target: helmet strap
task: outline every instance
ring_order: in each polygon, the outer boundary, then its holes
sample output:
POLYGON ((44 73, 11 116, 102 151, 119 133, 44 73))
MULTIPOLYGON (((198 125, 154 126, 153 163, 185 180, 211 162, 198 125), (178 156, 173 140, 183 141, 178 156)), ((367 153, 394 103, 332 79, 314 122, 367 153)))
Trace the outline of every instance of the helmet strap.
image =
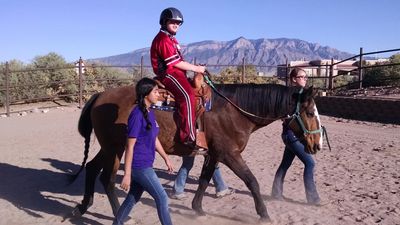
POLYGON ((169 30, 165 27, 166 28, 162 27, 161 26, 161 31, 162 31, 170 36, 175 36, 176 34, 175 32, 175 34, 168 31, 169 30))

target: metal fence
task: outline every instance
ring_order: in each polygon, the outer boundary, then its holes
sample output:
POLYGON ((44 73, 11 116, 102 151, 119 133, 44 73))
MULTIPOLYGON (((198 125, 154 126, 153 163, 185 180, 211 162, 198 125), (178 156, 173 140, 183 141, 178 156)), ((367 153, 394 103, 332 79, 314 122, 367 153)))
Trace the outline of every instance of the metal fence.
MULTIPOLYGON (((96 92, 123 85, 133 84, 134 82, 143 77, 153 77, 154 75, 150 65, 144 65, 142 56, 140 65, 124 65, 114 66, 98 65, 94 64, 90 65, 84 65, 83 60, 79 59, 75 65, 55 68, 38 68, 23 70, 11 70, 7 61, 4 70, 0 71, 3 75, 3 84, 0 84, 0 102, 5 108, 5 113, 0 114, 10 115, 10 106, 22 102, 27 102, 44 101, 65 98, 69 98, 77 102, 81 108, 84 102, 85 96, 89 96, 96 92), (52 73, 65 70, 76 75, 69 79, 58 79, 41 83, 40 82, 28 83, 14 83, 11 81, 12 75, 25 76, 37 71, 44 73, 52 73), (46 93, 35 97, 29 96, 24 96, 17 98, 12 97, 20 89, 42 90, 50 86, 65 86, 69 84, 77 88, 67 93, 60 92, 52 93, 46 93), (130 75, 123 78, 116 78, 110 77, 104 78, 88 77, 87 73, 90 69, 94 70, 103 68, 111 68, 118 69, 130 75), (91 88, 95 82, 101 83, 101 88, 97 89, 91 88)), ((322 65, 300 65, 300 66, 310 70, 309 79, 310 84, 329 92, 344 87, 354 86, 361 88, 363 84, 363 74, 366 69, 385 66, 400 66, 400 63, 390 63, 375 65, 364 65, 364 56, 384 53, 400 51, 400 49, 393 49, 389 50, 364 53, 362 48, 360 48, 360 54, 341 61, 330 60, 330 62, 322 65), (344 74, 338 73, 338 65, 354 60, 359 59, 356 68, 344 74), (341 77, 351 77, 355 79, 344 85, 335 85, 335 80, 341 77), (315 75, 313 71, 319 71, 315 75)), ((291 69, 299 65, 291 65, 289 61, 282 65, 254 65, 247 63, 244 57, 240 65, 207 65, 208 70, 212 72, 217 83, 282 83, 288 85, 288 76, 291 69), (228 71, 233 73, 224 73, 228 71)), ((193 59, 192 63, 196 64, 196 59, 193 59)))

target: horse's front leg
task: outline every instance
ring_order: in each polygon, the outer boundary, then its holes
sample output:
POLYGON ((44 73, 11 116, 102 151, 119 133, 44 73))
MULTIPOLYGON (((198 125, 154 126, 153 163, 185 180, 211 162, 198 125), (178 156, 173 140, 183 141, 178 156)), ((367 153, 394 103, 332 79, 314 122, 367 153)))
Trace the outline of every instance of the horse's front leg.
POLYGON ((270 220, 267 210, 262 198, 260 191, 259 184, 256 178, 251 171, 239 153, 226 154, 223 163, 227 165, 240 179, 244 181, 244 182, 251 192, 254 200, 257 213, 262 221, 269 222, 270 220))
POLYGON ((202 202, 205 191, 209 184, 211 177, 212 177, 215 170, 216 164, 217 162, 214 157, 210 157, 208 154, 205 158, 204 163, 202 169, 201 175, 200 175, 198 188, 195 194, 194 198, 192 202, 192 209, 196 211, 198 215, 205 215, 205 213, 202 208, 202 202))

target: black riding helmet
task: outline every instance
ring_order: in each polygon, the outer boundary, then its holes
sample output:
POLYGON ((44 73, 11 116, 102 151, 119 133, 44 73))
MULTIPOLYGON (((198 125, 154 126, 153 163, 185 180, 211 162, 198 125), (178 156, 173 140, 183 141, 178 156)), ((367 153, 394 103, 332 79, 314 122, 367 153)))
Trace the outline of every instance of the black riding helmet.
POLYGON ((160 21, 159 22, 162 27, 165 27, 168 20, 173 20, 180 21, 182 26, 183 22, 184 22, 182 13, 177 9, 172 7, 171 7, 164 9, 161 13, 160 17, 160 21))

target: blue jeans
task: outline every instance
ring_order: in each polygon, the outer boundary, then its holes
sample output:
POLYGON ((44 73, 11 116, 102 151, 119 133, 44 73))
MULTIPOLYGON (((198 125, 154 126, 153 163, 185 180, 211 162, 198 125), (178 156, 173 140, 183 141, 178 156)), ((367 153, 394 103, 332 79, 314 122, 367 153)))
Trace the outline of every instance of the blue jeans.
POLYGON ((172 225, 168 205, 168 197, 155 172, 153 168, 147 168, 143 169, 132 169, 132 173, 130 189, 124 201, 119 209, 115 218, 112 225, 117 225, 122 224, 127 218, 130 212, 133 207, 140 199, 144 191, 147 191, 155 200, 159 219, 162 225, 172 225))
POLYGON ((305 152, 305 148, 303 144, 290 132, 282 134, 282 139, 285 144, 285 148, 282 160, 280 166, 276 172, 273 184, 272 191, 272 197, 278 198, 282 198, 283 186, 285 176, 287 171, 291 165, 296 155, 303 163, 304 165, 304 171, 303 176, 306 195, 307 201, 309 203, 316 203, 320 201, 314 180, 314 171, 315 163, 311 154, 305 152))
MULTIPOLYGON (((194 163, 195 157, 182 156, 182 161, 183 159, 182 165, 178 172, 177 176, 174 183, 174 188, 175 194, 180 194, 184 192, 184 189, 189 172, 192 168, 194 163)), ((216 167, 215 171, 213 175, 212 179, 216 187, 216 192, 219 192, 224 190, 228 188, 228 187, 223 180, 219 167, 216 167)))

